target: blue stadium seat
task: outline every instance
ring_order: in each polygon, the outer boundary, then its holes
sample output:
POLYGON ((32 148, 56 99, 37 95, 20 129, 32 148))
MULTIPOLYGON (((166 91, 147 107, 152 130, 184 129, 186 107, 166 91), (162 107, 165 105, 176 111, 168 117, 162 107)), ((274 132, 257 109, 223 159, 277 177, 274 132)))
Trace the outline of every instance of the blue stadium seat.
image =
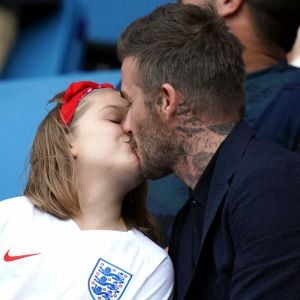
POLYGON ((83 8, 84 13, 86 16, 86 38, 88 42, 104 44, 115 44, 119 36, 126 26, 135 19, 144 15, 150 12, 155 8, 160 5, 168 3, 175 2, 175 0, 127 0, 129 1, 119 0, 104 1, 94 0, 79 0, 83 8))
POLYGON ((9 79, 29 77, 33 77, 48 76, 60 74, 78 70, 82 61, 84 48, 84 38, 83 33, 84 16, 82 13, 81 7, 77 0, 62 0, 62 7, 50 15, 40 20, 33 21, 29 24, 20 30, 16 44, 11 54, 2 76, 3 79, 9 79))

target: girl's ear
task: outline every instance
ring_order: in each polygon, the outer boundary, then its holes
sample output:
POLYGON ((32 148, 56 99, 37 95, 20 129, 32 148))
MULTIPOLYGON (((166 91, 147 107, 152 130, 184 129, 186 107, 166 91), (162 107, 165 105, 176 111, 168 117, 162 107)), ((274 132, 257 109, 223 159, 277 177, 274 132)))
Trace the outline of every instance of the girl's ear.
POLYGON ((74 146, 70 144, 69 145, 73 158, 76 159, 78 154, 77 151, 76 151, 74 146))
POLYGON ((72 155, 74 159, 76 159, 78 155, 78 153, 76 149, 75 144, 73 141, 72 134, 70 133, 67 134, 68 145, 72 155))

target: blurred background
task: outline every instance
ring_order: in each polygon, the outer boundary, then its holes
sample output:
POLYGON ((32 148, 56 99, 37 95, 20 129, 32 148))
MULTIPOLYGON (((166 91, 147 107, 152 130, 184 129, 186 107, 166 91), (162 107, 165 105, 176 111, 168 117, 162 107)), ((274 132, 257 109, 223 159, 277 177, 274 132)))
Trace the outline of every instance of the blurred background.
MULTIPOLYGON (((148 13, 159 5, 176 1, 155 0, 18 0, 0 0, 0 97, 1 104, 0 113, 0 138, 1 142, 0 153, 0 200, 22 194, 26 178, 26 169, 30 146, 38 125, 49 109, 46 102, 57 93, 65 89, 71 82, 79 80, 89 80, 101 82, 110 82, 116 86, 120 84, 120 64, 116 55, 116 45, 118 37, 128 24, 135 19, 148 13)), ((171 223, 173 216, 186 198, 187 192, 175 176, 171 175, 166 178, 150 183, 150 189, 148 206, 166 228, 171 223)))
POLYGON ((173 1, 161 0, 114 0, 110 1, 98 0, 0 0, 0 24, 1 54, 0 58, 2 79, 9 79, 48 76, 80 71, 87 71, 103 69, 114 69, 120 66, 116 56, 116 43, 120 34, 131 21, 148 13, 158 6, 173 1))

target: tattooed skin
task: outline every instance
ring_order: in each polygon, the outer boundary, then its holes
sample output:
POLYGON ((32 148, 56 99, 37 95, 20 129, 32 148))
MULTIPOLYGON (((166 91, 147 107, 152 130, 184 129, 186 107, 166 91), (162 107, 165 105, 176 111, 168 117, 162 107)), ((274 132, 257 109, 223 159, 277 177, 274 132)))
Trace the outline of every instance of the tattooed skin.
POLYGON ((204 131, 205 130, 201 127, 203 123, 199 117, 192 114, 192 110, 188 108, 186 108, 184 104, 180 104, 179 106, 180 108, 178 112, 176 114, 180 119, 180 126, 177 126, 176 130, 181 133, 188 138, 191 138, 196 135, 204 131))
POLYGON ((211 158, 212 154, 213 153, 204 152, 203 153, 199 153, 193 156, 193 157, 192 161, 194 165, 200 166, 200 169, 203 169, 206 167, 206 162, 211 158), (202 165, 202 168, 201 167, 202 165))
POLYGON ((192 128, 180 127, 176 127, 176 130, 182 133, 188 137, 189 138, 190 138, 203 131, 205 130, 201 128, 192 128))
POLYGON ((185 161, 181 161, 182 165, 177 166, 176 171, 178 171, 178 175, 190 188, 194 189, 199 179, 202 175, 206 167, 214 154, 214 152, 198 152, 190 154, 185 161))
MULTIPOLYGON (((195 154, 192 158, 192 163, 197 171, 198 174, 202 174, 204 174, 203 173, 205 169, 208 164, 208 163, 212 157, 214 153, 212 152, 202 152, 204 153, 199 153, 195 154)), ((199 175, 198 176, 199 179, 199 175)))
POLYGON ((209 162, 220 145, 236 124, 236 123, 232 121, 219 124, 207 125, 207 122, 203 121, 200 116, 196 116, 191 110, 181 105, 179 112, 177 114, 179 123, 176 130, 186 143, 184 144, 185 150, 185 156, 181 158, 175 169, 177 174, 189 187, 194 188, 202 175, 209 162))
MULTIPOLYGON (((189 109, 182 110, 177 112, 176 114, 179 116, 184 115, 184 116, 191 113, 191 109, 187 108, 189 109)), ((179 108, 180 107, 183 105, 179 104, 179 108)))
POLYGON ((229 134, 236 124, 236 122, 235 122, 232 121, 221 124, 213 125, 207 127, 211 130, 211 131, 219 135, 223 135, 221 136, 227 135, 229 134))
POLYGON ((189 124, 190 123, 192 123, 190 124, 194 126, 198 123, 200 122, 198 121, 201 121, 199 117, 194 116, 189 118, 188 118, 184 120, 183 121, 183 125, 185 126, 189 124))

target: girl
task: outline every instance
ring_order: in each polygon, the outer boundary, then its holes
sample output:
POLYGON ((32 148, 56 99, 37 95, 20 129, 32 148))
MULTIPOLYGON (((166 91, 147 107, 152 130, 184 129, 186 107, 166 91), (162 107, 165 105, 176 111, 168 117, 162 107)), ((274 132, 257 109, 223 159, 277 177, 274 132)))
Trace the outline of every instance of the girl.
POLYGON ((71 84, 65 92, 55 97, 56 106, 51 110, 39 127, 32 146, 28 181, 23 196, 0 202, 0 253, 2 260, 0 267, 0 299, 50 299, 129 299, 156 300, 171 299, 173 284, 173 268, 167 253, 154 242, 158 242, 158 236, 146 208, 146 184, 139 170, 139 161, 132 150, 130 138, 123 131, 122 124, 127 112, 126 102, 110 84, 102 84, 86 81, 71 84))

